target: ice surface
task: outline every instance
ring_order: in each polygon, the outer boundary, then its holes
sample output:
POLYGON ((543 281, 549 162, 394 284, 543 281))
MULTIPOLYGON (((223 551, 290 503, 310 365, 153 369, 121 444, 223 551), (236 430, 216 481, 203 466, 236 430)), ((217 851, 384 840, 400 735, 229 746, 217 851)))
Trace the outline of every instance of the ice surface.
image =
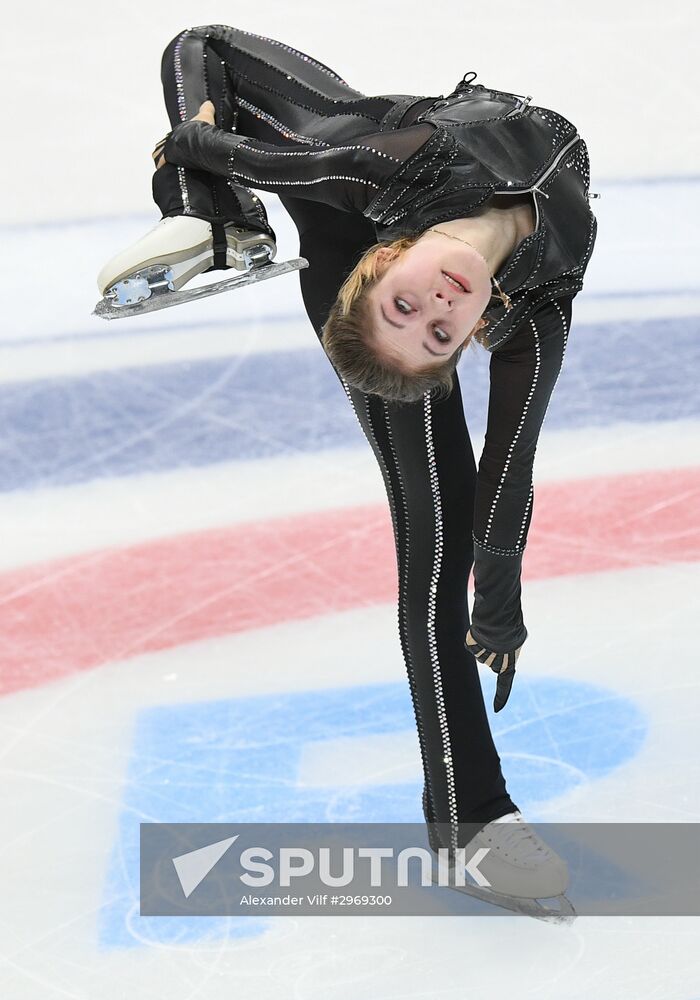
MULTIPOLYGON (((420 757, 396 627, 391 526, 380 472, 304 313, 296 275, 153 316, 110 325, 91 316, 102 261, 157 221, 149 196, 150 147, 163 130, 157 64, 166 41, 200 17, 229 24, 239 14, 218 1, 203 15, 177 0, 162 9, 52 6, 40 0, 28 36, 6 31, 3 56, 9 149, 3 160, 3 320, 0 332, 0 581, 3 640, 0 676, 0 994, 8 1000, 254 998, 258 1000, 386 1000, 536 997, 540 1000, 690 1000, 698 994, 700 918, 582 918, 567 928, 519 918, 332 918, 168 921, 138 914, 138 822, 277 819, 420 820, 420 757), (358 539, 369 539, 382 558, 371 568, 358 557, 358 539)), ((699 80, 684 62, 696 12, 688 2, 557 5, 551 1, 470 12, 448 0, 406 17, 406 5, 358 3, 339 31, 342 8, 306 1, 257 8, 236 24, 314 53, 367 93, 445 94, 472 65, 483 80, 567 113, 588 141, 600 234, 583 293, 576 300, 566 359, 537 451, 535 511, 522 600, 530 634, 507 711, 490 717, 511 794, 531 820, 700 822, 698 607, 700 452, 697 132, 688 127, 699 80)), ((459 368, 476 457, 483 444, 488 358, 469 350, 459 368)), ((283 258, 297 255, 297 235, 276 199, 265 197, 283 258)), ((493 674, 481 677, 490 707, 493 674)))

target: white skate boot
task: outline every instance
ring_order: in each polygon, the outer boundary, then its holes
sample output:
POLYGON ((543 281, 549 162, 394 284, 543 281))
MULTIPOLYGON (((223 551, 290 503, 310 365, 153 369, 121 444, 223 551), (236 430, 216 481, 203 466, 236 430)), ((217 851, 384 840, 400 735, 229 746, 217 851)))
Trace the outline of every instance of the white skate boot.
MULTIPOLYGON (((555 922, 569 922, 575 918, 575 911, 564 894, 569 884, 568 866, 564 860, 544 842, 525 820, 518 809, 487 824, 465 845, 465 856, 467 863, 479 848, 488 849, 488 853, 477 862, 478 873, 489 882, 488 886, 466 881, 473 876, 463 866, 456 883, 465 881, 465 885, 448 883, 453 888, 508 909, 555 922), (556 897, 559 902, 559 908, 542 905, 538 900, 556 897)), ((450 854, 447 871, 454 877, 455 867, 450 854)))
POLYGON ((477 847, 489 848, 489 853, 478 866, 483 875, 487 878, 494 892, 525 898, 543 898, 559 896, 565 892, 568 886, 568 867, 565 861, 551 849, 525 821, 518 809, 489 823, 479 831, 466 847, 470 852, 477 847))
MULTIPOLYGON (((103 297, 94 310, 94 314, 106 319, 137 315, 218 293, 245 284, 309 266, 304 258, 273 265, 276 248, 275 240, 268 234, 238 227, 230 222, 216 228, 225 236, 225 264, 219 264, 219 269, 231 268, 240 273, 233 278, 181 292, 181 288, 194 276, 209 270, 215 263, 215 239, 211 223, 193 216, 180 215, 164 218, 138 241, 116 255, 102 268, 97 279, 98 288, 103 297)), ((223 259, 223 245, 218 258, 223 259)))

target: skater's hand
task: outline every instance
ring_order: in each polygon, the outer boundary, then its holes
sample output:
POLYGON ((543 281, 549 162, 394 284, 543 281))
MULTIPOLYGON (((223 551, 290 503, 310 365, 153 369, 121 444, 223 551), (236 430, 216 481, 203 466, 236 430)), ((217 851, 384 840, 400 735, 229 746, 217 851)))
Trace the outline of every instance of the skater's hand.
POLYGON ((211 125, 215 125, 215 108, 213 102, 209 101, 205 101, 200 106, 198 113, 194 116, 192 120, 203 121, 211 125))
MULTIPOLYGON (((200 106, 198 113, 190 120, 197 121, 202 121, 215 126, 215 108, 213 102, 209 101, 205 101, 200 106)), ((164 146, 171 134, 170 132, 159 141, 151 154, 157 169, 159 169, 167 162, 163 153, 164 146)))
POLYGON ((514 678, 516 664, 524 643, 511 652, 493 652, 482 646, 473 636, 470 628, 466 634, 465 645, 478 661, 490 667, 498 676, 495 696, 493 706, 496 712, 500 711, 505 705, 508 699, 514 678))

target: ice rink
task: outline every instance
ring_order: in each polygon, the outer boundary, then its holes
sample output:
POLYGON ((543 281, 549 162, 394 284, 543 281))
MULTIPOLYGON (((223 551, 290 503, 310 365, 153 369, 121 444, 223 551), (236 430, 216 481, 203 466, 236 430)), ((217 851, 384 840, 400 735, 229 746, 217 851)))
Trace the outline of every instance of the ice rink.
MULTIPOLYGON (((396 623, 396 570, 391 522, 379 468, 303 311, 297 275, 134 320, 108 324, 92 316, 99 267, 158 220, 150 199, 151 147, 167 128, 158 82, 160 52, 177 31, 196 24, 227 23, 284 41, 322 60, 364 93, 445 94, 472 68, 481 83, 521 93, 570 117, 588 143, 599 238, 574 315, 564 366, 547 414, 535 465, 535 507, 524 564, 523 609, 529 633, 508 707, 492 714, 493 674, 485 667, 481 679, 509 790, 528 820, 700 822, 700 662, 696 629, 700 614, 699 161, 696 96, 700 80, 688 54, 697 16, 691 3, 500 4, 495 11, 439 0, 424 11, 397 2, 340 4, 308 0, 242 12, 231 5, 170 3, 161 11, 134 3, 53 5, 32 4, 28 38, 6 23, 2 46, 5 104, 0 270, 4 294, 0 348, 0 591, 0 996, 5 1000, 231 1000, 511 1000, 692 1000, 700 996, 700 918, 580 918, 567 928, 519 917, 167 919, 138 916, 139 822, 422 821, 420 756, 396 623)), ((489 357, 469 350, 459 363, 465 409, 477 459, 483 446, 489 357)), ((297 234, 274 195, 263 194, 283 260, 298 253, 297 234)))

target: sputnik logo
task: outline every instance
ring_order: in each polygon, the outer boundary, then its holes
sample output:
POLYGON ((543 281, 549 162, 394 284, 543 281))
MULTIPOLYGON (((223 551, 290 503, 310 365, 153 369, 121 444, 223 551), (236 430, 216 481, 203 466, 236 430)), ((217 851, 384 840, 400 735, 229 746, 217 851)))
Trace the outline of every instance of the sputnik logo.
POLYGON ((188 898, 228 850, 239 835, 234 836, 214 843, 179 856, 172 859, 185 897, 188 898))

